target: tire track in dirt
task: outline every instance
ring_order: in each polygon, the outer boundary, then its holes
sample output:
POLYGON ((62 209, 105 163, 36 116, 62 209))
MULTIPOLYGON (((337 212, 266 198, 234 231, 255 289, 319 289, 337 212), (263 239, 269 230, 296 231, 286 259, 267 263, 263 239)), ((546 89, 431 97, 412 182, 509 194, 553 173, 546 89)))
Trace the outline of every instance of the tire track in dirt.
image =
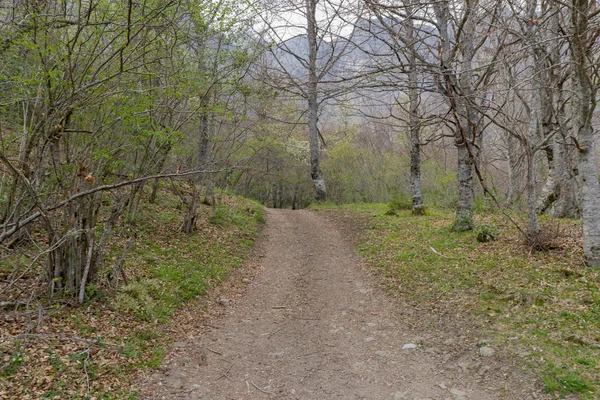
POLYGON ((244 297, 230 307, 216 323, 219 327, 199 335, 200 339, 175 343, 180 355, 173 358, 161 373, 154 374, 142 385, 142 397, 146 399, 334 399, 455 400, 534 399, 543 398, 533 388, 534 384, 502 371, 489 360, 474 354, 461 354, 462 364, 453 362, 451 353, 438 346, 430 347, 427 340, 414 335, 402 321, 395 304, 382 290, 373 285, 373 279, 340 231, 330 222, 312 211, 268 210, 264 237, 256 253, 261 256, 253 261, 262 265, 244 297), (408 343, 418 344, 417 349, 402 349, 408 343))

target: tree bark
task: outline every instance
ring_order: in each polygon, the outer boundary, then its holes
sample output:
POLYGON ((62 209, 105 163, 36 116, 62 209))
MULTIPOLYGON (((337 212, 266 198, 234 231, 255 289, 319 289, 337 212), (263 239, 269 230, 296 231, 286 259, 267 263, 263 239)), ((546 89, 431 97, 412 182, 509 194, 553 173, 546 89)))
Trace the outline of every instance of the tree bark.
MULTIPOLYGON (((419 107, 420 99, 419 92, 415 50, 414 45, 416 38, 413 22, 411 18, 407 18, 405 22, 409 46, 407 57, 407 62, 409 67, 408 78, 409 116, 410 146, 411 144, 410 157, 410 174, 412 197, 412 213, 420 215, 425 214, 424 199, 421 186, 421 165, 420 122, 419 107)), ((407 14, 412 16, 412 7, 407 6, 407 14)))
POLYGON ((513 207, 519 199, 521 194, 522 178, 522 167, 519 155, 522 154, 519 140, 511 134, 507 134, 507 150, 509 186, 507 196, 507 200, 508 206, 513 207))
POLYGON ((453 226, 454 231, 468 231, 473 229, 473 216, 474 194, 473 180, 477 149, 474 145, 481 132, 481 116, 474 106, 474 91, 473 84, 474 78, 472 64, 475 53, 474 37, 475 31, 475 24, 472 14, 477 10, 467 3, 467 8, 463 27, 460 37, 456 39, 460 58, 460 75, 452 70, 452 51, 448 25, 450 19, 449 2, 445 0, 433 5, 440 33, 441 43, 440 49, 441 53, 441 74, 444 80, 444 91, 447 98, 456 123, 454 138, 458 158, 457 167, 457 181, 458 197, 456 217, 453 226))
POLYGON ((317 48, 316 15, 316 0, 306 0, 307 34, 309 49, 308 84, 307 90, 308 112, 308 125, 311 160, 311 176, 315 192, 315 200, 320 201, 325 201, 327 196, 326 186, 320 164, 320 147, 318 125, 318 88, 319 78, 317 74, 317 48))
POLYGON ((588 72, 589 68, 589 52, 591 48, 588 44, 586 39, 588 35, 589 17, 591 6, 589 0, 572 0, 570 43, 573 72, 572 78, 573 94, 573 134, 579 153, 578 161, 581 185, 582 219, 585 264, 591 267, 600 267, 600 186, 596 164, 594 146, 594 133, 592 125, 592 118, 596 103, 596 92, 588 72))

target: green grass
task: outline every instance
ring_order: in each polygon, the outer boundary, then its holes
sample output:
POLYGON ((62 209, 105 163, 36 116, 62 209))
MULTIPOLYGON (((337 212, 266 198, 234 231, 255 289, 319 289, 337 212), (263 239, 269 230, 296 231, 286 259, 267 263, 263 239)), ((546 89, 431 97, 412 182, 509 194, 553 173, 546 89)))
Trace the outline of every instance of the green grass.
MULTIPOLYGON (((442 302, 452 309, 470 314, 478 329, 485 330, 497 346, 516 353, 527 353, 523 361, 538 373, 546 391, 561 396, 577 392, 581 399, 596 399, 598 395, 600 348, 600 272, 583 267, 581 253, 577 245, 546 252, 531 252, 520 242, 516 233, 499 215, 487 214, 476 216, 476 221, 500 236, 498 242, 478 243, 477 232, 452 232, 453 212, 429 210, 428 216, 413 216, 410 211, 398 211, 396 216, 384 216, 390 206, 362 204, 343 206, 315 205, 318 210, 341 210, 346 213, 355 212, 371 216, 371 229, 357 249, 379 271, 389 290, 401 293, 405 298, 422 304, 442 302)), ((571 228, 575 222, 568 221, 555 222, 571 228)))
POLYGON ((213 233, 209 235, 203 232, 190 236, 174 232, 156 238, 156 224, 174 227, 176 219, 171 216, 173 210, 161 211, 160 206, 150 205, 141 212, 140 221, 155 221, 147 224, 139 224, 141 242, 136 248, 129 263, 143 266, 142 277, 126 286, 117 297, 117 307, 134 313, 141 319, 165 322, 178 308, 197 297, 205 294, 209 288, 225 280, 231 270, 241 265, 248 251, 252 246, 260 224, 264 221, 263 208, 259 204, 244 200, 238 204, 216 207, 216 213, 208 219, 213 226, 206 227, 213 233))

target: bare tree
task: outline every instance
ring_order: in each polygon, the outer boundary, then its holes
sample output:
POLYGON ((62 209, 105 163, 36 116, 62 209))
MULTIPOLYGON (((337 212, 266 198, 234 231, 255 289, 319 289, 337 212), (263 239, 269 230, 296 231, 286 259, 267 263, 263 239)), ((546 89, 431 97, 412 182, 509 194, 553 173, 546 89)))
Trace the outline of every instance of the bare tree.
POLYGON ((327 196, 327 189, 321 165, 321 145, 324 140, 319 129, 319 116, 325 103, 340 93, 337 80, 334 76, 334 69, 342 57, 352 49, 351 42, 347 40, 343 33, 346 24, 344 18, 339 17, 350 9, 346 0, 335 1, 301 0, 286 0, 265 4, 261 14, 266 29, 263 33, 269 46, 271 57, 269 57, 271 66, 267 75, 267 81, 277 88, 306 101, 306 124, 308 129, 311 157, 310 170, 316 201, 324 201, 327 196), (289 31, 302 34, 289 38, 289 31))
POLYGON ((597 101, 597 84, 599 80, 598 67, 600 60, 598 56, 598 37, 600 30, 598 18, 600 13, 597 2, 588 0, 571 0, 570 5, 570 15, 568 40, 571 53, 573 98, 572 102, 573 120, 573 133, 571 137, 575 144, 579 153, 579 173, 581 185, 582 221, 585 259, 587 264, 592 267, 600 267, 600 186, 595 155, 594 140, 595 132, 591 122, 597 101))

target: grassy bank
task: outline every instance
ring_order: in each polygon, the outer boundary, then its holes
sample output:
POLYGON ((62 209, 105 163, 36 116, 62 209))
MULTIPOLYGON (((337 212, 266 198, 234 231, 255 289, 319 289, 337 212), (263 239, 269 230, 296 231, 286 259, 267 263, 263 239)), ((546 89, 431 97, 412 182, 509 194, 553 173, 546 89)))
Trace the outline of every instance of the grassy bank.
MULTIPOLYGON (((229 272, 241 265, 258 234, 263 218, 263 207, 245 199, 223 195, 222 202, 211 217, 211 206, 201 206, 197 223, 200 231, 190 237, 178 231, 185 215, 178 197, 165 193, 153 204, 143 203, 134 221, 121 231, 116 231, 111 243, 107 265, 112 266, 122 253, 133 228, 137 233, 136 244, 125 260, 123 270, 127 283, 118 269, 114 271, 117 276, 109 284, 88 288, 89 299, 84 306, 74 306, 66 302, 39 302, 40 318, 27 307, 2 312, 0 328, 0 398, 19 399, 134 399, 138 396, 132 386, 133 378, 143 370, 160 366, 169 338, 165 333, 172 318, 183 307, 194 307, 196 299, 227 278, 229 272), (16 340, 13 335, 29 334, 16 340)), ((32 272, 22 284, 34 287, 41 278, 32 272)), ((38 275, 44 271, 40 265, 38 275)))
POLYGON ((398 211, 398 216, 385 216, 388 206, 363 204, 337 207, 328 205, 317 206, 319 210, 351 212, 370 217, 370 228, 361 240, 359 251, 380 273, 383 281, 392 293, 460 320, 457 324, 470 324, 506 355, 520 358, 523 364, 538 374, 546 391, 560 397, 575 392, 583 399, 597 399, 600 379, 600 272, 583 266, 579 226, 575 221, 547 221, 542 226, 551 233, 551 251, 535 252, 523 245, 516 230, 504 221, 502 216, 489 214, 476 216, 477 224, 498 233, 498 240, 483 244, 476 240, 478 232, 454 233, 450 229, 454 214, 431 209, 428 216, 414 216, 408 211, 398 211))

